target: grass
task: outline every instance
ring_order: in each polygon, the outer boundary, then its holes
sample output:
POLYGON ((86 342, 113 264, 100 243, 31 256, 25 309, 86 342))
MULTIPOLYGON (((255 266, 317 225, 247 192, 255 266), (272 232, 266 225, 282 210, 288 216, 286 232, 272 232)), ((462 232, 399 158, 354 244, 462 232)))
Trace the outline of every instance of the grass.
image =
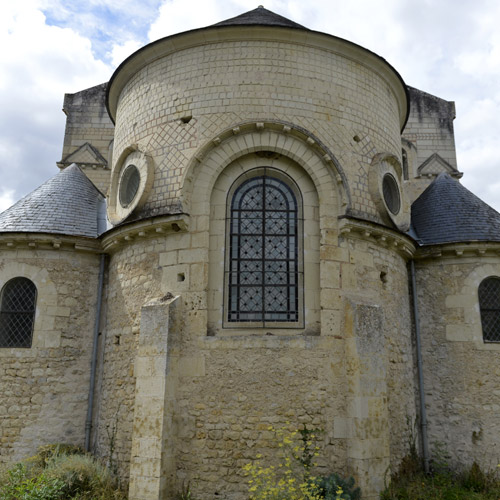
POLYGON ((3 468, 0 472, 0 499, 5 500, 126 500, 126 495, 120 489, 116 479, 107 468, 91 455, 81 452, 78 448, 67 445, 53 445, 40 448, 36 455, 12 466, 3 468))
POLYGON ((404 459, 398 471, 392 475, 390 483, 380 495, 380 500, 500 500, 500 480, 496 471, 490 472, 483 472, 477 464, 473 463, 470 467, 460 471, 453 471, 447 466, 434 463, 434 470, 429 475, 423 472, 420 459, 416 456, 409 456, 404 459))

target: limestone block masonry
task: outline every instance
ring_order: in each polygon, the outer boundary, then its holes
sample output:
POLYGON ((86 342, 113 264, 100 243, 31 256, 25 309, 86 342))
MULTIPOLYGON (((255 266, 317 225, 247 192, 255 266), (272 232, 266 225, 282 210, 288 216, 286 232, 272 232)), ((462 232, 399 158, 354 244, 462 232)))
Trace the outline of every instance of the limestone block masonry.
POLYGON ((0 385, 2 396, 0 403, 0 460, 4 462, 23 458, 33 453, 40 444, 63 442, 81 445, 84 437, 86 412, 88 403, 90 352, 95 314, 98 267, 99 258, 96 254, 76 252, 62 245, 57 251, 50 245, 39 243, 35 252, 25 241, 13 244, 11 239, 11 248, 3 253, 0 265, 0 288, 9 280, 19 276, 28 278, 35 284, 37 291, 37 311, 34 323, 33 339, 31 348, 0 348, 0 385))
POLYGON ((498 375, 497 361, 500 347, 498 343, 484 343, 483 338, 478 299, 478 288, 481 281, 490 276, 498 276, 500 272, 500 260, 484 250, 481 260, 470 251, 458 256, 455 252, 439 260, 432 259, 419 266, 418 277, 419 298, 425 313, 422 317, 422 336, 425 372, 425 382, 429 420, 429 437, 432 443, 445 443, 452 463, 461 464, 466 456, 468 462, 476 461, 488 469, 497 462, 500 451, 497 435, 498 430, 500 401, 496 379, 498 375))
MULTIPOLYGON (((212 40, 204 38, 203 43, 196 34, 186 34, 180 51, 178 44, 161 47, 166 55, 136 69, 132 60, 115 78, 109 89, 112 114, 116 110, 114 158, 118 158, 123 150, 133 144, 151 155, 156 166, 154 184, 148 201, 135 217, 143 217, 190 209, 180 203, 189 165, 196 153, 204 144, 215 139, 226 129, 236 129, 243 123, 276 120, 307 131, 320 143, 326 144, 345 172, 352 199, 351 213, 378 221, 379 217, 367 190, 366 174, 375 153, 387 152, 401 158, 401 142, 400 137, 402 106, 400 84, 380 61, 371 59, 368 53, 341 55, 336 46, 329 47, 321 36, 316 39, 295 32, 292 43, 288 31, 267 29, 227 28, 229 41, 219 41, 215 32, 212 40), (361 59, 356 65, 352 60, 353 55, 361 59), (233 35, 239 40, 231 41, 233 35)), ((122 167, 115 164, 113 170, 122 167)))

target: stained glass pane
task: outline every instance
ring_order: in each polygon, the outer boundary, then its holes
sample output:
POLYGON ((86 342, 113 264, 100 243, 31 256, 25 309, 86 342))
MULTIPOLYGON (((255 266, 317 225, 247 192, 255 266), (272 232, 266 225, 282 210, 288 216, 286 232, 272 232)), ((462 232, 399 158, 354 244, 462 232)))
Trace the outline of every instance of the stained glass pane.
POLYGON ((0 347, 30 347, 31 345, 36 302, 36 287, 29 279, 23 278, 14 278, 5 285, 2 291, 0 314, 0 347))
POLYGON ((483 340, 491 342, 500 342, 500 278, 490 277, 482 281, 478 291, 483 333, 483 340))
POLYGON ((230 254, 228 286, 228 322, 298 322, 298 250, 298 206, 293 192, 288 185, 281 180, 263 175, 246 181, 236 191, 231 202, 230 225, 230 254))

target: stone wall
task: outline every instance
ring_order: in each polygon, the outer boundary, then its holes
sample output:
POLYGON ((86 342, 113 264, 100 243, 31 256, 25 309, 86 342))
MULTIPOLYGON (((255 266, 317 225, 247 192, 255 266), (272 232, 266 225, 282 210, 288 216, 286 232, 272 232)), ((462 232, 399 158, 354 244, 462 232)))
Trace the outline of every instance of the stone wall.
POLYGON ((359 231, 352 227, 346 232, 344 226, 341 230, 341 263, 342 303, 345 319, 340 335, 346 336, 346 362, 348 366, 346 381, 348 406, 346 430, 350 447, 348 455, 367 496, 383 489, 386 470, 391 466, 396 467, 407 452, 410 437, 407 421, 415 421, 415 385, 413 373, 413 357, 411 335, 411 321, 405 253, 394 252, 395 242, 389 232, 383 235, 359 231))
POLYGON ((498 368, 497 363, 500 346, 496 343, 483 342, 478 299, 478 287, 483 279, 490 276, 500 276, 500 261, 498 256, 485 250, 478 254, 471 248, 461 256, 450 256, 425 260, 417 265, 417 282, 422 335, 423 364, 425 381, 426 404, 428 416, 430 449, 440 446, 450 454, 452 463, 471 464, 475 459, 485 470, 496 469, 500 450, 500 443, 498 438, 500 399, 497 383, 498 368))
POLYGON ((66 247, 56 249, 40 244, 36 250, 20 243, 9 250, 2 250, 0 269, 0 288, 10 279, 20 276, 30 279, 37 288, 37 299, 32 348, 0 348, 0 388, 2 395, 0 403, 0 461, 12 461, 34 454, 39 445, 54 443, 70 443, 83 446, 89 387, 90 363, 96 307, 96 296, 99 266, 99 258, 97 254, 79 252, 66 247))
POLYGON ((159 265, 159 253, 165 250, 165 239, 148 239, 114 250, 109 258, 106 293, 104 300, 106 315, 100 347, 100 359, 95 419, 97 426, 93 439, 97 453, 109 460, 118 464, 121 475, 126 482, 128 478, 132 438, 132 428, 134 412, 135 384, 135 365, 141 317, 141 307, 152 299, 160 297, 161 269, 159 265))

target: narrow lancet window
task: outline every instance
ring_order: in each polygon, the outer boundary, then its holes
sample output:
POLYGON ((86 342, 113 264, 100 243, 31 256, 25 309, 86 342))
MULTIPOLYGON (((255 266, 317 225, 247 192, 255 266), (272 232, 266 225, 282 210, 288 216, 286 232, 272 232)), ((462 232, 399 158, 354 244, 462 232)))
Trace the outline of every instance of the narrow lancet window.
POLYGON ((267 175, 261 175, 247 180, 240 185, 233 194, 230 204, 229 223, 229 255, 226 272, 227 294, 227 321, 231 323, 259 323, 263 326, 269 323, 291 323, 299 321, 299 208, 295 194, 283 180, 267 175))

